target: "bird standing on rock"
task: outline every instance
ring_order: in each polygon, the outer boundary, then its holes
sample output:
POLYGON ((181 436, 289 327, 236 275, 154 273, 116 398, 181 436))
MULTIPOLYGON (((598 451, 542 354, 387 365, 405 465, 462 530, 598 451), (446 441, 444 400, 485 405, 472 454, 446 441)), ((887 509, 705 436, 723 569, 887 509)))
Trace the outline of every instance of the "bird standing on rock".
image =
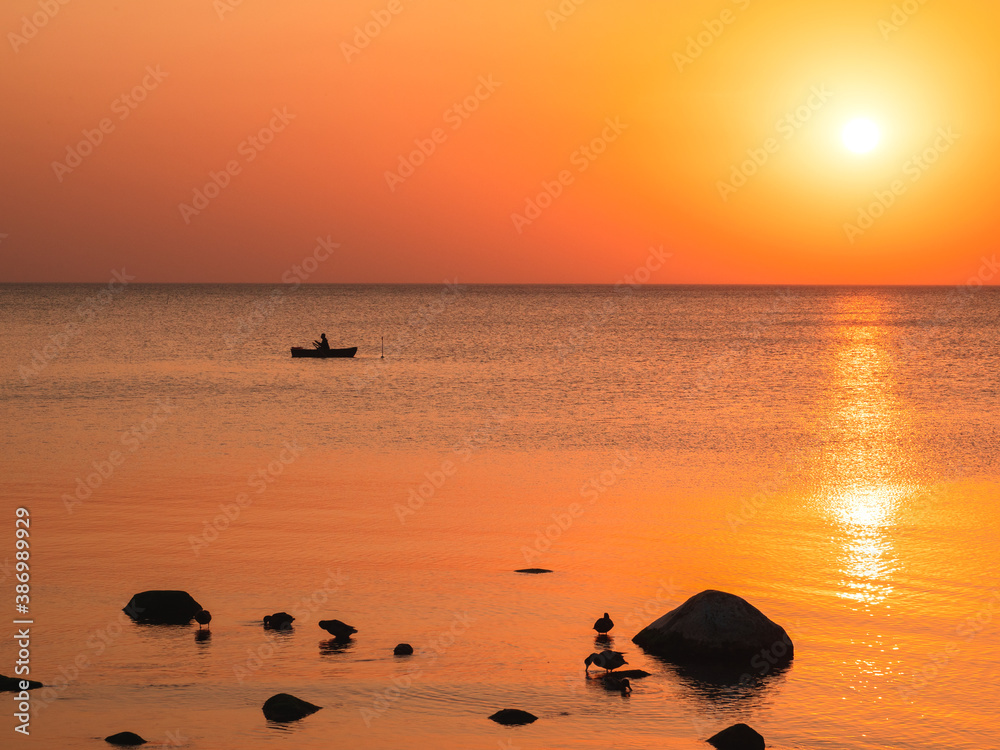
POLYGON ((212 618, 211 612, 203 609, 195 613, 194 617, 195 621, 199 623, 199 631, 202 626, 209 624, 212 618))
POLYGON ((358 632, 356 628, 352 627, 337 619, 331 620, 323 620, 318 623, 320 627, 332 635, 337 640, 348 640, 352 634, 358 632))
POLYGON ((585 671, 589 673, 589 666, 592 664, 606 669, 607 673, 628 663, 621 652, 607 650, 593 653, 585 659, 585 671))
POLYGON ((604 615, 595 622, 593 628, 601 635, 606 634, 614 627, 614 623, 610 618, 608 613, 606 611, 604 615))

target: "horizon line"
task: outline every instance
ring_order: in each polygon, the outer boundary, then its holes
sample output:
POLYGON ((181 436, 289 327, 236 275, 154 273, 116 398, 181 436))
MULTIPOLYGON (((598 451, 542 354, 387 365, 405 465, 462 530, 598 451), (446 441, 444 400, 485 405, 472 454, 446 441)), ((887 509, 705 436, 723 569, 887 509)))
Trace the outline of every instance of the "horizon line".
MULTIPOLYGON (((270 282, 190 281, 130 281, 127 286, 221 286, 308 287, 413 286, 437 287, 446 284, 482 287, 609 287, 628 286, 634 291, 646 288, 738 287, 755 288, 791 287, 796 288, 946 288, 969 286, 968 282, 931 284, 925 283, 803 283, 761 282, 757 283, 723 282, 653 283, 629 284, 622 281, 612 282, 493 282, 461 281, 457 279, 451 280, 447 279, 437 282, 270 282)), ((0 281, 0 287, 36 285, 91 286, 104 286, 109 282, 93 281, 0 281)), ((982 283, 975 288, 1000 288, 1000 284, 982 283)))

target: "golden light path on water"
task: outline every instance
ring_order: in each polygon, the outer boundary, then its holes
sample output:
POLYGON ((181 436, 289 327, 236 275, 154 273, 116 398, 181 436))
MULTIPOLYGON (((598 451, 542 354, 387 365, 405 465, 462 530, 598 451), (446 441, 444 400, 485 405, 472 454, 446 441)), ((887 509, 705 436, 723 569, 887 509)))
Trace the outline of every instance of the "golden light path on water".
POLYGON ((826 456, 826 474, 828 478, 823 498, 830 520, 839 533, 843 581, 838 596, 870 606, 891 598, 893 574, 899 565, 891 534, 905 498, 915 489, 906 481, 910 473, 906 455, 897 449, 899 433, 906 427, 906 419, 895 396, 895 382, 889 333, 884 323, 883 301, 874 296, 861 295, 842 299, 836 314, 843 323, 833 331, 837 340, 831 387, 834 400, 831 417, 832 428, 838 433, 837 449, 826 456))
MULTIPOLYGON (((911 474, 905 453, 899 449, 901 433, 907 423, 897 399, 890 335, 885 324, 884 301, 872 296, 861 294, 839 299, 834 315, 839 324, 833 328, 834 346, 829 390, 831 449, 825 453, 820 509, 830 527, 837 556, 840 580, 833 593, 854 609, 872 615, 877 608, 885 617, 891 612, 895 593, 893 584, 901 564, 893 537, 905 497, 912 492, 907 481, 911 474)), ((852 665, 843 664, 854 675, 847 690, 856 695, 882 693, 884 681, 891 679, 892 659, 886 660, 886 650, 897 650, 879 632, 870 630, 851 639, 858 653, 852 665)))

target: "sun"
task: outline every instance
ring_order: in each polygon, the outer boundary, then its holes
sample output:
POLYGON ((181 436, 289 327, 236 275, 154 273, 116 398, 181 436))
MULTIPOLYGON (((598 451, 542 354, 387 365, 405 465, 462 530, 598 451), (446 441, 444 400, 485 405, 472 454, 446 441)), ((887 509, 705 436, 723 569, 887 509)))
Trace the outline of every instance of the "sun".
POLYGON ((866 118, 855 118, 845 125, 842 132, 842 139, 845 146, 854 153, 866 153, 870 151, 878 144, 880 136, 879 128, 873 121, 866 118))

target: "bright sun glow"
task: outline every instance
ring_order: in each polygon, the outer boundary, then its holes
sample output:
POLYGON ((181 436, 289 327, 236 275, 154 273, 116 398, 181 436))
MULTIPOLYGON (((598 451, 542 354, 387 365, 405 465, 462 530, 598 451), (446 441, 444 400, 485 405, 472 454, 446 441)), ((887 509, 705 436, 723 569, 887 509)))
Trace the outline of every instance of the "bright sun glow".
POLYGON ((863 118, 857 118, 847 123, 842 132, 842 139, 848 149, 856 153, 866 153, 872 150, 878 143, 880 134, 877 125, 871 120, 863 118))

